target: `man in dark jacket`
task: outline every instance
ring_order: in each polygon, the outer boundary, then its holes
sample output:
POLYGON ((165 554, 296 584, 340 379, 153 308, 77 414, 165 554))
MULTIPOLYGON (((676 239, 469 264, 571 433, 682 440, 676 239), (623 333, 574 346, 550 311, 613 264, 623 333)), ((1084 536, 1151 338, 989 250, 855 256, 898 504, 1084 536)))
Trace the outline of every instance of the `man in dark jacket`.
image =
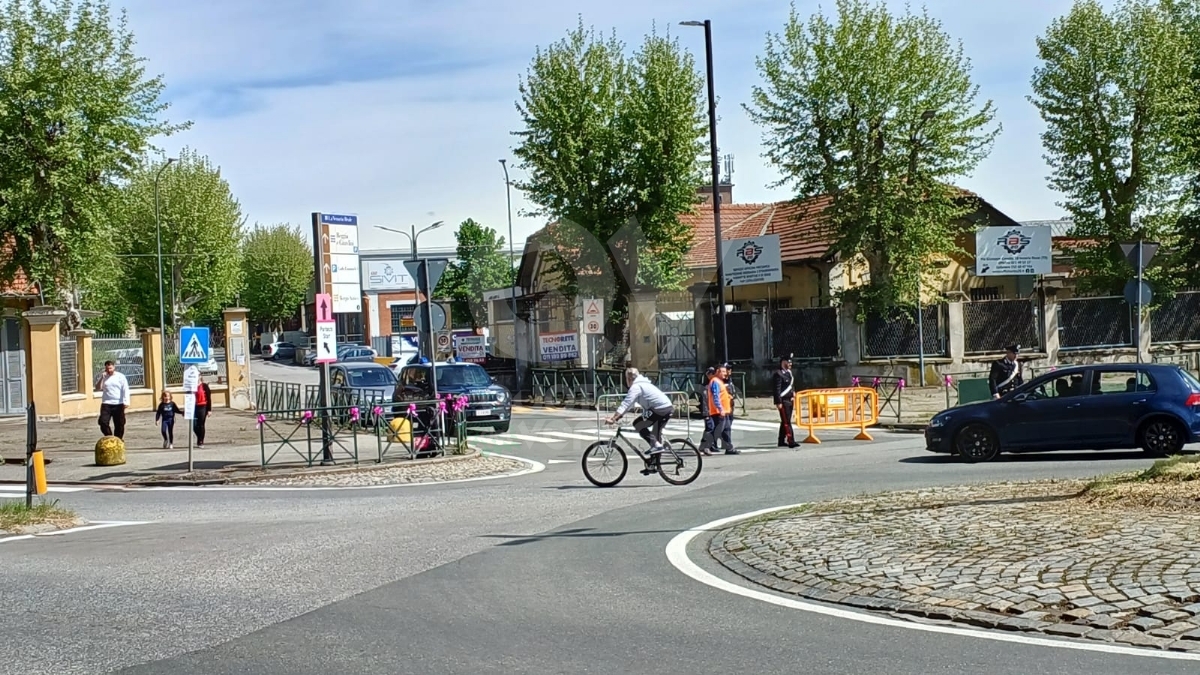
POLYGON ((997 399, 1023 384, 1022 369, 1018 360, 1019 346, 1014 344, 1007 347, 1005 357, 992 363, 989 376, 989 385, 993 399, 997 399))
POLYGON ((790 357, 784 357, 780 359, 779 369, 773 374, 773 399, 780 416, 780 424, 778 436, 778 447, 796 448, 797 444, 794 439, 794 433, 791 421, 794 409, 794 375, 791 369, 791 362, 790 357))

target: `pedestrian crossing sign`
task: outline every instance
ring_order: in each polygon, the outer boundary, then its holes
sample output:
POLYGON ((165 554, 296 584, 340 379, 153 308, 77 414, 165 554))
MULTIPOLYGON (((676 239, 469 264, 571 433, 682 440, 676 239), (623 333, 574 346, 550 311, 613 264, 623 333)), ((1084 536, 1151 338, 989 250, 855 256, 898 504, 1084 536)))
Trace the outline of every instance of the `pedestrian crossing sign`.
POLYGON ((210 348, 210 332, 208 327, 182 327, 180 334, 180 364, 203 364, 209 360, 210 348))

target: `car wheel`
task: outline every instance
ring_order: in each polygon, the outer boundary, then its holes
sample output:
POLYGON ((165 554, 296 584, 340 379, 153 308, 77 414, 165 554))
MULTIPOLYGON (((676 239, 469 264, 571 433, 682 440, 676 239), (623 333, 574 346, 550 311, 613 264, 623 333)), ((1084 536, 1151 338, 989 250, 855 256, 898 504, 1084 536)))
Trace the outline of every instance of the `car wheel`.
POLYGON ((1142 427, 1139 439, 1139 444, 1146 454, 1156 457, 1176 455, 1182 451, 1185 441, 1183 433, 1178 423, 1166 418, 1156 418, 1146 422, 1142 427))
POLYGON ((493 427, 496 433, 507 433, 510 429, 510 423, 504 423, 502 424, 498 424, 493 427))
POLYGON ((962 428, 955 436, 954 449, 965 463, 988 462, 996 458, 1000 453, 1000 446, 996 434, 988 427, 979 423, 971 423, 962 428))

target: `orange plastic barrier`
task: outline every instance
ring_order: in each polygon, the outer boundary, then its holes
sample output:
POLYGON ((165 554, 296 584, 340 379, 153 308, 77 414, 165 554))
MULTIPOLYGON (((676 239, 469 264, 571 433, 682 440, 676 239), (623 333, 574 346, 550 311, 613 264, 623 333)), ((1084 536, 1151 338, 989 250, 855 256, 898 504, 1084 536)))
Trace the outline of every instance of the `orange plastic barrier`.
POLYGON ((855 436, 856 440, 873 440, 866 427, 877 424, 879 399, 876 389, 860 387, 806 390, 795 393, 794 426, 807 429, 808 437, 804 439, 805 443, 820 444, 815 433, 816 429, 859 429, 860 433, 855 436))

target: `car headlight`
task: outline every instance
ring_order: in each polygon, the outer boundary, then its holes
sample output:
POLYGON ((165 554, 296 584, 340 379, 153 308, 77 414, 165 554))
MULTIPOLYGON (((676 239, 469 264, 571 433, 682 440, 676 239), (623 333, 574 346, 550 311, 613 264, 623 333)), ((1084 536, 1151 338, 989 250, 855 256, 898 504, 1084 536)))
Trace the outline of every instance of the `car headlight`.
POLYGON ((935 417, 930 421, 929 426, 931 428, 940 428, 945 426, 949 419, 949 417, 935 417))
POLYGON ((500 403, 504 403, 508 400, 508 396, 507 392, 498 392, 496 395, 496 401, 500 403))

